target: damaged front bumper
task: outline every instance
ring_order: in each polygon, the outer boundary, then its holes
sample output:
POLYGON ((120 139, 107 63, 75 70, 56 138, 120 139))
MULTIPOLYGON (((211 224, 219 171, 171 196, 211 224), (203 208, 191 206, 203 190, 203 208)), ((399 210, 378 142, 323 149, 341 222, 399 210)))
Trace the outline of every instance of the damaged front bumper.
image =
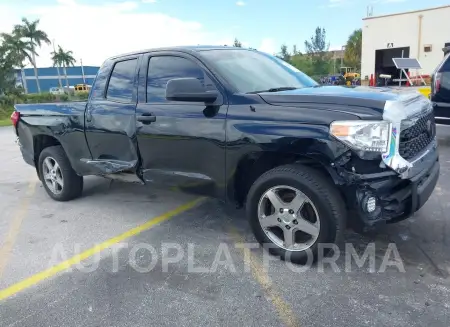
POLYGON ((422 207, 431 195, 438 181, 440 168, 433 109, 429 101, 419 94, 407 93, 399 96, 397 101, 387 101, 384 108, 383 120, 390 122, 391 131, 389 137, 388 148, 386 152, 381 154, 381 162, 378 166, 376 157, 366 160, 355 159, 355 154, 349 153, 333 164, 344 185, 344 193, 349 208, 357 211, 362 221, 367 225, 373 225, 379 222, 396 222, 407 218, 422 207), (372 168, 367 172, 366 166, 371 166, 373 163, 377 166, 372 168))
POLYGON ((407 178, 403 178, 396 171, 388 169, 381 172, 368 174, 359 174, 348 171, 341 171, 339 175, 344 180, 347 186, 344 192, 349 207, 358 213, 360 218, 365 224, 370 226, 380 222, 396 222, 407 218, 422 207, 431 195, 438 181, 440 168, 438 152, 437 141, 433 140, 425 150, 410 162, 407 178))

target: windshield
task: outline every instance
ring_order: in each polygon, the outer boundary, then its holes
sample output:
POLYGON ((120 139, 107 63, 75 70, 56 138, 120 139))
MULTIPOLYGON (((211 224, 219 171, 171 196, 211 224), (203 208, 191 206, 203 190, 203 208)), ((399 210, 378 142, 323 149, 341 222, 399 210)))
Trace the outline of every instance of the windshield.
POLYGON ((281 88, 295 88, 312 87, 318 85, 314 80, 293 66, 282 60, 274 56, 255 51, 241 49, 231 50, 211 50, 203 51, 202 55, 209 60, 226 80, 241 93, 264 91, 281 88))

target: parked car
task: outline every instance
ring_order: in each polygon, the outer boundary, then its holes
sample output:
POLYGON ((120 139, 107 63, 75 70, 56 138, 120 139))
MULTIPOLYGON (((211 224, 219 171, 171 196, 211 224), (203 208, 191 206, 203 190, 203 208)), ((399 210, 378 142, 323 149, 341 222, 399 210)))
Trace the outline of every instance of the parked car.
POLYGON ((54 95, 61 95, 65 93, 63 88, 55 87, 51 87, 50 89, 50 93, 54 95))
POLYGON ((270 252, 284 259, 300 262, 312 254, 317 259, 321 243, 339 243, 348 221, 367 226, 406 219, 425 204, 437 184, 440 168, 431 101, 416 93, 399 94, 389 93, 386 89, 346 88, 338 86, 322 86, 292 66, 273 56, 252 50, 226 47, 178 47, 142 51, 110 58, 100 68, 87 102, 16 105, 12 118, 24 160, 34 166, 49 196, 58 201, 66 201, 81 196, 83 187, 83 175, 97 175, 128 181, 153 184, 217 198, 244 207, 257 241, 270 246, 270 252))
POLYGON ((434 72, 432 76, 431 89, 431 100, 434 106, 435 116, 439 123, 450 124, 450 46, 443 49, 444 53, 444 58, 438 66, 434 72))

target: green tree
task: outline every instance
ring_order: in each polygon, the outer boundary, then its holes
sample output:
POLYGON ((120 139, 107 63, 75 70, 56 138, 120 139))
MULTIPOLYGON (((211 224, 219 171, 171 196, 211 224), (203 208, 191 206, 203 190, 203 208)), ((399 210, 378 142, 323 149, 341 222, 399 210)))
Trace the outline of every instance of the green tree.
POLYGON ((58 50, 57 52, 53 54, 52 59, 59 63, 58 64, 63 66, 63 70, 66 81, 66 86, 68 90, 69 88, 69 82, 67 74, 67 70, 66 68, 70 66, 75 66, 73 65, 77 62, 73 56, 73 52, 71 51, 66 51, 60 46, 58 46, 58 50))
POLYGON ((28 39, 29 43, 31 46, 31 51, 29 51, 31 58, 31 64, 33 65, 36 81, 38 92, 41 93, 40 83, 39 83, 37 66, 36 63, 36 58, 37 54, 36 52, 36 48, 41 47, 42 43, 50 44, 50 41, 46 33, 38 28, 39 19, 35 20, 31 22, 26 18, 22 18, 22 24, 16 25, 14 29, 16 33, 24 38, 28 39))
POLYGON ((14 63, 12 58, 5 48, 3 44, 0 44, 0 96, 7 93, 15 87, 14 69, 13 68, 14 63))
POLYGON ((5 54, 9 58, 8 62, 14 67, 19 67, 21 71, 21 75, 25 93, 28 92, 27 88, 26 79, 24 71, 25 63, 27 61, 32 62, 32 58, 30 54, 34 53, 34 50, 29 41, 25 41, 15 30, 12 34, 2 33, 0 36, 2 40, 2 44, 3 50, 5 54))
POLYGON ((290 62, 291 58, 291 54, 289 52, 287 45, 283 44, 284 45, 281 45, 279 54, 278 55, 279 58, 282 59, 287 62, 290 62))
POLYGON ((242 43, 236 38, 235 38, 233 43, 233 47, 237 47, 241 48, 242 47, 242 43))
POLYGON ((314 69, 311 58, 306 55, 298 54, 294 56, 292 56, 291 61, 290 63, 295 67, 300 70, 304 73, 310 76, 314 75, 314 69))
POLYGON ((361 63, 362 41, 362 29, 357 29, 350 35, 346 44, 344 56, 344 60, 347 65, 351 67, 355 67, 359 71, 361 67, 361 63))
POLYGON ((311 59, 314 70, 314 75, 322 75, 330 73, 330 64, 329 45, 326 38, 326 32, 325 28, 317 27, 314 34, 310 39, 305 41, 305 48, 306 52, 311 59))

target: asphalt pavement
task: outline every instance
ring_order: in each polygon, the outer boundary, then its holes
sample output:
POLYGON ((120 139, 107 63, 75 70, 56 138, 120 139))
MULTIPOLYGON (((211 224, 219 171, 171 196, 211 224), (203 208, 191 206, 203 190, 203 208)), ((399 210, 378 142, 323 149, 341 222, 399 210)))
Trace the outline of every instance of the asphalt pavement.
POLYGON ((441 175, 438 186, 430 199, 421 210, 408 220, 362 235, 347 231, 345 250, 336 259, 305 267, 290 265, 266 254, 261 248, 243 249, 257 244, 241 211, 227 209, 215 200, 108 180, 96 177, 87 178, 82 198, 64 204, 52 201, 37 180, 34 169, 24 163, 9 127, 0 129, 0 156, 2 171, 0 178, 0 326, 34 327, 39 326, 277 326, 450 326, 450 228, 448 213, 450 209, 450 147, 440 146, 441 175), (350 255, 354 249, 358 254, 369 253, 368 260, 359 265, 350 255))

